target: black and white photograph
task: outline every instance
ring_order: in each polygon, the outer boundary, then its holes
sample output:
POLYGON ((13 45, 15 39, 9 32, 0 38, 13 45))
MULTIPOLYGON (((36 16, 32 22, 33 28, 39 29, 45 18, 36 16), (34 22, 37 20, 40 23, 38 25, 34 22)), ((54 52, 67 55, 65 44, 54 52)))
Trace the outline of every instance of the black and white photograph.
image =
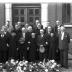
POLYGON ((46 0, 17 0, 5 1, 5 0, 0 2, 0 72, 72 72, 72 2, 65 1, 60 1, 55 0, 55 2, 46 0))

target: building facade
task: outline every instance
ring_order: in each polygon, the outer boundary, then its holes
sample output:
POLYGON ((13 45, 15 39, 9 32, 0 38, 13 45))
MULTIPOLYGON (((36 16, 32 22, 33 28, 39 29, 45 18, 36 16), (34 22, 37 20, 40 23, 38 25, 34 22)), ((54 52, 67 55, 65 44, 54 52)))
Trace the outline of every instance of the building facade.
POLYGON ((34 25, 35 23, 35 21, 37 18, 44 27, 47 25, 48 21, 50 21, 50 23, 53 27, 56 23, 56 20, 59 20, 61 24, 64 24, 66 28, 67 32, 69 32, 70 36, 71 40, 70 38, 71 41, 69 46, 70 50, 69 50, 72 54, 72 48, 71 50, 72 46, 72 4, 70 3, 55 3, 41 2, 29 2, 31 3, 27 2, 28 3, 24 2, 26 3, 22 2, 24 3, 18 3, 14 2, 16 3, 0 3, 0 29, 1 31, 1 27, 7 23, 7 21, 10 21, 10 25, 14 25, 13 26, 17 23, 16 22, 20 21, 23 25, 27 23, 32 24, 34 25))
POLYGON ((26 24, 27 23, 31 24, 35 24, 35 20, 38 19, 43 26, 45 27, 49 20, 50 22, 50 23, 53 27, 55 24, 57 19, 58 20, 59 20, 61 24, 64 24, 66 28, 66 29, 70 34, 72 40, 72 31, 71 33, 72 27, 72 4, 70 3, 0 3, 0 30, 1 28, 4 24, 6 24, 7 21, 10 21, 10 25, 15 25, 15 23, 19 21, 23 23, 21 24, 26 24))

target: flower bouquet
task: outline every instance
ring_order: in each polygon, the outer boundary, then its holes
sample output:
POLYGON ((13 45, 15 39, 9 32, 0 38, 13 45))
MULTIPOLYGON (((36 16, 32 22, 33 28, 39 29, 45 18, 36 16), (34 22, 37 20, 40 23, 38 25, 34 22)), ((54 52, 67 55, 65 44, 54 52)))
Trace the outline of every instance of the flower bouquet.
POLYGON ((41 61, 37 63, 31 62, 25 61, 27 60, 20 61, 12 59, 7 61, 6 62, 5 64, 1 63, 0 64, 0 72, 60 72, 59 68, 60 70, 60 65, 55 62, 57 61, 53 60, 48 60, 46 63, 44 58, 43 62, 41 61))

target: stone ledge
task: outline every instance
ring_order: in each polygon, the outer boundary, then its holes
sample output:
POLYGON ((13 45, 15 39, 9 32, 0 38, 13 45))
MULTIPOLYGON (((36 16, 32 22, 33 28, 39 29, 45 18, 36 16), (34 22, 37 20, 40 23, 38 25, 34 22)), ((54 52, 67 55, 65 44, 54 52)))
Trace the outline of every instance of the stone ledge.
POLYGON ((69 40, 72 42, 72 39, 69 40))
POLYGON ((72 25, 64 25, 64 27, 72 27, 72 25))

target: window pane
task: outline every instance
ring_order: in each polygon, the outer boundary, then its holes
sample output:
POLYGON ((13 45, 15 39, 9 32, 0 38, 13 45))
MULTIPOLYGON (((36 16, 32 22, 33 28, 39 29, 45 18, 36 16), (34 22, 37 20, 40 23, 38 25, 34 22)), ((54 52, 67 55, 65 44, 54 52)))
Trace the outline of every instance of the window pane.
POLYGON ((63 4, 62 9, 62 23, 69 23, 70 21, 70 4, 63 4))
POLYGON ((39 15, 39 9, 35 9, 35 15, 39 15))
POLYGON ((62 9, 62 23, 66 23, 66 4, 63 4, 62 9))
POLYGON ((18 15, 18 9, 14 9, 14 15, 18 15))
POLYGON ((24 9, 21 9, 20 14, 23 15, 24 15, 24 9))
POLYGON ((32 23, 33 23, 33 17, 29 17, 29 22, 32 23))
POLYGON ((35 21, 40 19, 39 18, 39 17, 35 17, 35 21))
POLYGON ((24 17, 20 17, 21 22, 24 22, 24 17))
POLYGON ((14 22, 18 22, 19 18, 20 17, 14 17, 14 21, 13 19, 14 22))
POLYGON ((29 9, 29 15, 34 15, 33 9, 29 9))
POLYGON ((67 16, 66 19, 67 17, 67 22, 70 22, 70 4, 67 4, 67 16))

